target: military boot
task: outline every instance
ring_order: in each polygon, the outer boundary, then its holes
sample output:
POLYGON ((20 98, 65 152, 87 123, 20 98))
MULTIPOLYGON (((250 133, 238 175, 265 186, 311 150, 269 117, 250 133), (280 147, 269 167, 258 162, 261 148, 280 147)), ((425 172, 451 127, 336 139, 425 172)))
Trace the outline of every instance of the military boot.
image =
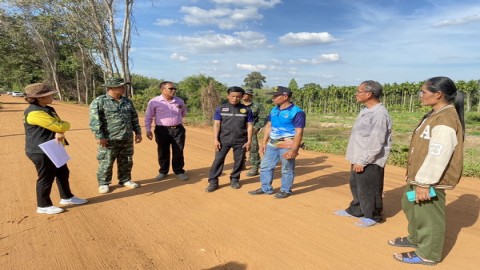
POLYGON ((245 174, 248 176, 255 176, 259 174, 258 169, 258 167, 252 166, 250 170, 245 174))

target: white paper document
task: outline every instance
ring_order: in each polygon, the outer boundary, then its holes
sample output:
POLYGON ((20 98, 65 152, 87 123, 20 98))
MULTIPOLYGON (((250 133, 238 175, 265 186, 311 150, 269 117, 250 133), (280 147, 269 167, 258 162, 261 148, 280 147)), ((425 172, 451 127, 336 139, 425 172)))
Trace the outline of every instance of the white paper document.
POLYGON ((70 160, 70 157, 66 151, 63 145, 64 144, 59 144, 56 139, 52 139, 52 140, 46 142, 39 145, 39 146, 45 153, 54 164, 57 168, 59 168, 65 164, 70 160))

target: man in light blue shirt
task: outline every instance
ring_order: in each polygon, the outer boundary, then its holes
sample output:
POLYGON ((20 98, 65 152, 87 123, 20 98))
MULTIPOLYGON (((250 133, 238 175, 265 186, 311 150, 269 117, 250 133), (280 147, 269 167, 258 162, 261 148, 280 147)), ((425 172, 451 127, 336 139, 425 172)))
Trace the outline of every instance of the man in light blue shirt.
POLYGON ((264 129, 264 133, 263 142, 260 148, 260 152, 264 154, 260 167, 260 180, 262 185, 259 189, 248 192, 252 195, 267 194, 273 194, 272 182, 274 170, 279 160, 281 160, 282 166, 282 170, 281 187, 280 192, 274 196, 279 199, 289 197, 292 193, 291 188, 293 184, 295 172, 295 162, 301 143, 306 120, 306 116, 303 110, 291 101, 292 91, 287 87, 277 86, 274 92, 268 93, 273 95, 272 100, 275 106, 267 117, 267 123, 264 129))

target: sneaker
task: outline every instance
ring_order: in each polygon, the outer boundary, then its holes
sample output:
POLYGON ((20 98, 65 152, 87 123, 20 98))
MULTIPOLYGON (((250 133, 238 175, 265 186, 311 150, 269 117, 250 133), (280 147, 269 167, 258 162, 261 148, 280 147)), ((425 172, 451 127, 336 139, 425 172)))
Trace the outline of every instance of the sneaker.
POLYGON ((62 205, 70 205, 72 204, 77 205, 84 204, 88 202, 88 200, 79 198, 74 196, 75 197, 73 197, 69 199, 61 199, 59 203, 62 205))
POLYGON ((165 179, 167 176, 167 174, 161 173, 159 173, 155 178, 155 180, 159 181, 165 179))
POLYGON ((188 175, 184 174, 186 173, 182 173, 180 174, 176 174, 176 178, 182 181, 185 181, 189 179, 188 175))
POLYGON ((281 199, 289 197, 291 194, 292 193, 288 193, 286 192, 282 191, 280 192, 276 194, 275 193, 275 198, 277 198, 281 199))
POLYGON ((56 214, 60 213, 64 211, 64 209, 54 206, 51 206, 47 207, 37 207, 37 211, 35 212, 42 214, 56 214))
POLYGON ((218 190, 218 184, 210 183, 209 186, 204 190, 207 192, 212 192, 216 190, 217 188, 218 190))
POLYGON ((233 181, 231 184, 231 188, 235 189, 239 189, 241 186, 239 182, 237 181, 233 181))
POLYGON ((104 194, 109 192, 109 185, 100 185, 98 189, 98 191, 100 194, 104 194))
POLYGON ((119 184, 129 188, 134 189, 139 187, 140 185, 137 183, 134 182, 130 180, 129 181, 122 183, 119 184))
POLYGON ((255 169, 253 168, 249 170, 246 174, 248 176, 255 176, 259 174, 258 169, 255 169))
POLYGON ((261 188, 247 192, 251 195, 255 195, 266 194, 270 195, 274 193, 273 192, 267 193, 262 190, 262 188, 261 188))

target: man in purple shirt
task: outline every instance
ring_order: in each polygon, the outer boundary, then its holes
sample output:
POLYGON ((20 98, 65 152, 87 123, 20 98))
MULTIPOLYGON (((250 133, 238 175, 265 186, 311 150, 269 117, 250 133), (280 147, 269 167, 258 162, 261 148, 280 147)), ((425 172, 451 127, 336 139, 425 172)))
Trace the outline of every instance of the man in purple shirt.
POLYGON ((165 179, 169 171, 170 159, 170 146, 172 153, 172 168, 178 180, 187 181, 189 176, 185 174, 184 165, 184 157, 183 153, 185 142, 186 133, 183 124, 183 119, 186 115, 186 107, 184 101, 180 98, 175 96, 177 89, 173 83, 169 81, 165 81, 160 84, 161 95, 155 97, 149 101, 144 118, 147 138, 152 141, 153 135, 151 129, 153 120, 155 124, 154 134, 157 145, 158 161, 160 167, 159 172, 155 179, 159 181, 165 179))

